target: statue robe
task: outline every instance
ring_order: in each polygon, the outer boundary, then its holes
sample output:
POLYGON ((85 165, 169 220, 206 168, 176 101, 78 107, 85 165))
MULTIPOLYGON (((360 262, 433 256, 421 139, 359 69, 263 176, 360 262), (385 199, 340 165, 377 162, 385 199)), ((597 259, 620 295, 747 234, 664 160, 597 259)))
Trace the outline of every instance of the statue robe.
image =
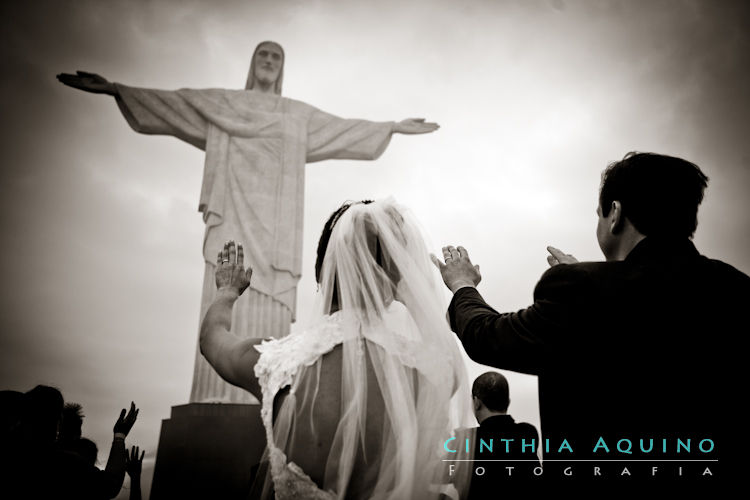
MULTIPOLYGON (((235 304, 232 331, 240 337, 281 337, 287 334, 295 313, 296 286, 301 274, 303 223, 304 167, 306 163, 330 159, 349 159, 372 160, 380 156, 390 141, 394 123, 338 118, 299 101, 249 90, 185 89, 170 91, 135 88, 117 84, 119 108, 134 131, 142 133, 173 135, 205 151, 206 155, 199 207, 206 226, 203 247, 205 270, 200 318, 204 316, 215 295, 214 269, 217 255, 227 240, 244 243, 245 265, 253 269, 252 285, 235 304)), ((222 401, 238 403, 254 400, 248 393, 223 382, 205 360, 198 349, 190 402, 222 401)))

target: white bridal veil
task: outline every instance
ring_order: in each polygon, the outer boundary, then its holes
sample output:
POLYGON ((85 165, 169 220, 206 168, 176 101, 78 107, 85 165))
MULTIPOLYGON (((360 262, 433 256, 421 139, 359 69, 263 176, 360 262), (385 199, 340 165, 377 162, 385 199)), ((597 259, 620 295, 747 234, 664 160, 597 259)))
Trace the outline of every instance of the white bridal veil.
MULTIPOLYGON (((447 453, 443 445, 455 429, 471 426, 471 399, 465 366, 447 320, 443 288, 419 229, 409 212, 391 199, 353 204, 334 223, 320 275, 320 290, 314 315, 320 324, 334 322, 341 331, 341 343, 300 370, 283 405, 277 409, 273 429, 275 444, 305 471, 305 446, 321 465, 325 462, 322 489, 332 492, 339 498, 416 499, 437 499, 449 480, 461 491, 468 483, 468 462, 459 461, 470 457, 462 443, 455 453, 447 453), (331 394, 329 371, 339 372, 341 376, 331 394)), ((314 328, 292 335, 319 335, 321 331, 314 328)))

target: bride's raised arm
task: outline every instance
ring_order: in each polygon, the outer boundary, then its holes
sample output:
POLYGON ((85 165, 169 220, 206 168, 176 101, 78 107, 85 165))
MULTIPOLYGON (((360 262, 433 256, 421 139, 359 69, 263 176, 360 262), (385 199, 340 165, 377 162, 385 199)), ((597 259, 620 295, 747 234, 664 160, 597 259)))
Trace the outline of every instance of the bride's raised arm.
POLYGON ((201 324, 200 333, 200 351, 220 376, 229 383, 244 388, 260 400, 262 400, 260 386, 254 372, 254 367, 260 354, 254 347, 262 342, 261 338, 242 339, 230 332, 232 312, 235 301, 249 287, 252 270, 243 268, 243 247, 231 241, 225 244, 223 250, 218 254, 215 277, 218 291, 201 324))

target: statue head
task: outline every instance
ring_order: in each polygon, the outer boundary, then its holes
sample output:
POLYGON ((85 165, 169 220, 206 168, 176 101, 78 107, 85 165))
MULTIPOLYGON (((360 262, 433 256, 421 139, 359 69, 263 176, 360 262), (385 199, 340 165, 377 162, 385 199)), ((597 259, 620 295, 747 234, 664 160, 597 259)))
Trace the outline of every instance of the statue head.
POLYGON ((283 67, 285 58, 283 48, 278 43, 271 41, 263 41, 257 45, 253 54, 246 84, 246 89, 253 89, 262 86, 272 88, 275 94, 280 95, 283 81, 283 67))

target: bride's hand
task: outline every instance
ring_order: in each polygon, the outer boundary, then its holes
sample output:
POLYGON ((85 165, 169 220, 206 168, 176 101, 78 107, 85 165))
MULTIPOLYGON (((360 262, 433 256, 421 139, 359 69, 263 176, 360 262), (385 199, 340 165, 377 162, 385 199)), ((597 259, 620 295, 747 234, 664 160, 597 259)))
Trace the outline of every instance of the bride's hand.
POLYGON ((241 243, 236 245, 232 240, 224 244, 223 250, 218 253, 215 275, 216 283, 218 290, 227 290, 234 291, 237 295, 241 295, 249 286, 252 273, 252 269, 248 268, 246 271, 243 267, 244 253, 241 243))

